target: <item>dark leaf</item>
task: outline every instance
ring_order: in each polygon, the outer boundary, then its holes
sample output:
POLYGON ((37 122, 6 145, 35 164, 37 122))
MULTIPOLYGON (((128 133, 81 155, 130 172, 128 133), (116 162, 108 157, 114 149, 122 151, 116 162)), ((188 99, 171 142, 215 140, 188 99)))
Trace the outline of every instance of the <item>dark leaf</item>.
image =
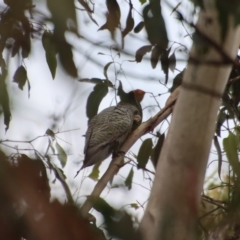
POLYGON ((86 10, 89 17, 92 21, 93 22, 98 26, 98 24, 94 18, 92 16, 93 10, 91 10, 90 6, 88 4, 85 0, 78 0, 79 2, 85 9, 86 10))
POLYGON ((61 48, 58 48, 59 52, 59 55, 60 61, 63 67, 69 75, 73 77, 73 78, 77 78, 78 76, 77 68, 76 67, 73 58, 72 48, 70 44, 65 41, 67 40, 63 39, 62 40, 60 45, 59 43, 59 47, 61 48))
POLYGON ((108 13, 106 15, 106 23, 99 28, 98 31, 101 30, 108 29, 110 32, 113 39, 114 39, 115 31, 115 29, 119 26, 120 22, 120 17, 121 15, 120 8, 116 0, 106 0, 106 4, 108 9, 108 13))
POLYGON ((56 171, 57 177, 60 178, 64 183, 66 179, 66 177, 63 170, 55 165, 53 163, 52 166, 53 166, 55 171, 56 171))
POLYGON ((163 134, 158 134, 158 140, 156 145, 152 150, 151 155, 151 159, 153 164, 155 168, 156 169, 158 161, 162 148, 165 138, 165 135, 163 134))
POLYGON ((132 218, 130 215, 125 212, 123 212, 115 211, 115 216, 111 218, 107 218, 105 214, 105 221, 107 230, 110 235, 110 236, 114 237, 111 239, 122 239, 126 240, 141 239, 141 238, 136 236, 136 231, 134 228, 132 218))
POLYGON ((0 104, 2 107, 4 118, 4 123, 6 127, 5 130, 6 131, 8 130, 11 119, 11 115, 10 106, 9 98, 6 84, 5 83, 5 78, 1 73, 0 76, 0 104))
POLYGON ((52 33, 48 31, 45 31, 42 36, 42 44, 44 48, 46 56, 46 60, 49 68, 52 75, 53 80, 55 77, 57 65, 57 61, 56 57, 57 51, 56 47, 54 43, 54 38, 52 33))
POLYGON ((146 3, 147 0, 139 0, 139 1, 142 5, 146 3))
POLYGON ((168 54, 169 56, 170 49, 166 50, 165 49, 162 53, 161 58, 161 63, 162 69, 165 74, 165 84, 167 84, 168 80, 169 63, 168 54))
POLYGON ((130 206, 136 210, 140 207, 139 206, 137 203, 131 203, 130 206))
POLYGON ((49 52, 46 52, 46 60, 50 71, 53 79, 55 78, 56 71, 57 65, 57 63, 56 54, 51 51, 47 51, 49 52))
POLYGON ((19 88, 19 89, 23 90, 23 88, 27 80, 27 73, 26 69, 22 66, 20 66, 15 72, 14 76, 13 77, 13 82, 17 83, 19 88))
POLYGON ((119 23, 121 15, 120 7, 119 6, 117 1, 115 0, 106 0, 106 4, 110 15, 114 16, 113 19, 115 19, 116 18, 118 22, 119 23))
POLYGON ((221 175, 222 161, 222 155, 221 148, 219 143, 218 138, 217 136, 214 136, 214 144, 217 151, 218 159, 218 174, 220 179, 221 179, 221 175))
POLYGON ((134 20, 132 16, 132 9, 133 7, 131 1, 129 1, 129 11, 126 22, 126 26, 122 33, 122 37, 124 38, 131 30, 132 32, 132 30, 134 26, 134 20))
POLYGON ((107 74, 108 68, 113 62, 112 61, 108 63, 104 66, 103 73, 106 79, 108 80, 108 75, 107 74))
POLYGON ((98 26, 99 26, 96 20, 93 18, 91 13, 89 12, 87 12, 89 17, 92 21, 94 23, 98 26))
POLYGON ((151 56, 151 65, 153 69, 155 68, 160 58, 162 51, 162 49, 157 45, 153 48, 151 56))
POLYGON ((74 0, 61 0, 61 1, 60 5, 58 0, 47 0, 47 6, 52 16, 52 21, 55 27, 55 31, 63 33, 67 30, 72 30, 72 32, 77 33, 78 26, 77 25, 76 12, 74 0), (71 18, 72 22, 69 21, 71 18), (71 26, 68 25, 72 23, 71 26))
POLYGON ((23 10, 18 16, 18 18, 21 23, 22 27, 22 32, 25 34, 21 34, 21 40, 20 42, 22 50, 22 56, 23 58, 27 58, 29 55, 31 48, 31 27, 30 23, 28 19, 23 13, 23 10))
POLYGON ((51 129, 47 129, 45 133, 47 135, 52 136, 50 137, 55 138, 55 134, 51 129))
POLYGON ((148 38, 151 44, 153 45, 157 44, 159 48, 164 49, 168 48, 168 38, 164 20, 162 16, 161 11, 160 1, 151 1, 143 10, 143 16, 145 24, 145 28, 147 32, 148 38))
POLYGON ((152 139, 150 138, 146 139, 145 139, 142 144, 140 148, 138 153, 137 160, 139 168, 145 168, 151 154, 152 148, 152 139))
POLYGON ((103 216, 107 218, 112 218, 110 217, 114 216, 115 211, 114 210, 105 200, 99 197, 95 197, 91 195, 86 197, 88 198, 87 199, 93 203, 93 207, 96 211, 100 212, 103 216))
POLYGON ((54 37, 52 32, 45 30, 42 36, 42 44, 45 51, 46 51, 50 48, 51 48, 53 44, 52 42, 54 41, 54 37))
POLYGON ((227 157, 230 164, 234 173, 235 174, 236 174, 239 180, 240 174, 240 165, 238 155, 238 149, 239 141, 237 136, 230 132, 228 137, 223 139, 223 145, 224 149, 226 152, 227 157))
POLYGON ((172 72, 174 72, 176 65, 176 59, 174 51, 170 56, 169 59, 169 67, 172 72))
POLYGON ((58 0, 47 0, 47 5, 50 12, 52 16, 51 20, 54 25, 53 37, 53 41, 59 54, 60 61, 64 69, 68 74, 74 78, 78 77, 78 73, 73 59, 72 46, 66 41, 65 36, 65 31, 70 30, 78 36, 78 30, 76 18, 76 13, 75 9, 74 0, 62 0, 60 5, 58 0))
POLYGON ((22 56, 23 58, 27 58, 28 57, 31 50, 31 46, 30 33, 28 34, 30 35, 25 35, 23 40, 21 44, 22 50, 22 56))
POLYGON ((18 53, 20 48, 20 44, 19 41, 15 40, 12 50, 11 55, 11 57, 13 57, 18 53))
POLYGON ((83 78, 78 80, 80 82, 84 82, 96 84, 103 83, 104 80, 99 78, 90 78, 92 79, 87 78, 83 78))
POLYGON ((125 186, 129 189, 127 190, 131 190, 132 186, 132 182, 134 174, 133 167, 132 167, 125 181, 125 186))
POLYGON ((59 155, 57 155, 62 167, 66 167, 65 166, 67 162, 67 155, 63 148, 61 146, 57 141, 56 143, 56 147, 58 154, 59 155))
POLYGON ((135 26, 134 31, 136 33, 138 33, 144 28, 145 24, 142 20, 141 22, 140 22, 135 26))
MULTIPOLYGON (((225 2, 218 1, 217 3, 216 1, 216 6, 218 13, 218 20, 221 25, 221 37, 222 41, 224 41, 228 29, 229 21, 228 14, 229 16, 229 10, 231 11, 231 15, 234 11, 232 8, 233 11, 230 10, 228 4, 224 3, 225 2)), ((234 4, 230 4, 233 6, 234 6, 234 4)), ((239 11, 238 14, 239 16, 239 11)), ((239 1, 235 1, 237 2, 239 1)), ((238 4, 240 3, 236 3, 238 4)), ((231 9, 231 6, 230 7, 231 9)))
POLYGON ((218 114, 216 126, 216 132, 219 137, 221 137, 221 128, 223 124, 228 118, 228 116, 225 112, 226 109, 224 108, 222 108, 219 112, 218 114))
POLYGON ((108 87, 107 85, 103 83, 99 83, 98 85, 97 83, 93 90, 90 94, 87 100, 87 104, 86 111, 87 116, 89 119, 89 120, 91 119, 97 114, 99 106, 103 98, 107 95, 108 91, 108 87))
POLYGON ((136 234, 135 229, 134 230, 132 219, 131 221, 131 216, 124 212, 118 211, 113 208, 103 199, 98 197, 88 196, 87 199, 93 203, 93 208, 97 211, 101 213, 104 217, 106 228, 107 231, 110 236, 117 239, 131 240, 135 239, 139 239, 140 238, 136 238, 136 234))
POLYGON ((237 107, 239 105, 240 101, 240 81, 236 81, 232 83, 231 86, 232 100, 235 107, 237 107))
POLYGON ((170 92, 173 92, 177 87, 181 85, 183 77, 183 76, 185 69, 182 70, 182 71, 175 76, 173 80, 173 84, 171 88, 170 87, 170 92))
POLYGON ((135 56, 136 62, 141 62, 143 57, 146 53, 151 51, 152 47, 151 45, 148 45, 144 46, 138 49, 136 52, 135 56))
POLYGON ((87 12, 93 13, 93 12, 86 1, 84 0, 78 0, 79 3, 84 7, 87 12))

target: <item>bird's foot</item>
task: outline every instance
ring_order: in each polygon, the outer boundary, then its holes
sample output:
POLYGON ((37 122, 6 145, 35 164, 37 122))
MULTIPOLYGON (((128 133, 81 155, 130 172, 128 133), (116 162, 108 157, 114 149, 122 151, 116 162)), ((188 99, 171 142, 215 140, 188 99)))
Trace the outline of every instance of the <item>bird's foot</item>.
POLYGON ((113 153, 113 158, 120 156, 124 156, 125 154, 125 152, 123 151, 118 151, 113 153))

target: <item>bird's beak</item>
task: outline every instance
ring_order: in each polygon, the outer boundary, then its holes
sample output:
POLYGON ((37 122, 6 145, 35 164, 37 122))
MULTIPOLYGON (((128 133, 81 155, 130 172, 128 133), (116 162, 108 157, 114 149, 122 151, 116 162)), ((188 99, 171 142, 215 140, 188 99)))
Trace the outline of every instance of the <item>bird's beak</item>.
POLYGON ((133 121, 137 122, 137 123, 141 121, 141 116, 139 115, 134 115, 133 121))

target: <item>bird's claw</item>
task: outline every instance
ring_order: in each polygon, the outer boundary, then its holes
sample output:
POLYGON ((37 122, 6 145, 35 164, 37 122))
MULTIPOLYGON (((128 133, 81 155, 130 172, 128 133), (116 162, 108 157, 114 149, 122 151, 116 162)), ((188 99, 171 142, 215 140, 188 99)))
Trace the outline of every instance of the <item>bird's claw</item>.
POLYGON ((126 153, 123 151, 118 151, 113 153, 113 158, 120 156, 124 156, 126 153))

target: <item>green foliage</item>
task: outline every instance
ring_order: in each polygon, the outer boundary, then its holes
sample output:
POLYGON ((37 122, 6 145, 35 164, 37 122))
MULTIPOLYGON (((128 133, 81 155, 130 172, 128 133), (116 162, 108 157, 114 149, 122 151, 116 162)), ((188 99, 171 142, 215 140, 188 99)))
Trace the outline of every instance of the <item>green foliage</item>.
POLYGON ((218 173, 220 180, 221 178, 222 162, 223 161, 222 158, 222 153, 221 148, 219 143, 218 138, 217 136, 214 136, 214 144, 217 151, 218 159, 218 173))
POLYGON ((134 31, 136 33, 138 33, 144 28, 145 24, 142 20, 141 22, 140 22, 135 26, 134 31))
POLYGON ((158 139, 157 144, 155 146, 152 150, 151 153, 151 160, 155 168, 156 169, 159 157, 160 157, 161 150, 165 139, 165 134, 161 134, 158 132, 157 131, 158 139))
POLYGON ((117 1, 115 0, 106 0, 106 4, 107 6, 108 12, 106 16, 106 23, 99 28, 98 30, 102 30, 107 29, 111 34, 113 40, 115 36, 115 31, 117 27, 119 27, 120 22, 121 14, 120 8, 117 1))
MULTIPOLYGON (((53 35, 52 37, 54 41, 56 50, 59 54, 59 58, 62 65, 68 74, 74 78, 78 77, 77 69, 73 59, 72 46, 66 41, 65 36, 65 31, 69 30, 78 35, 78 29, 76 17, 76 12, 73 0, 62 0, 60 5, 57 0, 47 0, 47 5, 50 12, 52 16, 51 20, 54 25, 53 35), (70 18, 72 21, 71 26, 67 26, 70 18)), ((54 53, 48 53, 49 57, 48 55, 50 65, 49 67, 53 76, 55 76, 54 71, 54 53)), ((55 51, 54 47, 52 51, 55 51)))
POLYGON ((226 113, 225 110, 226 112, 226 108, 224 107, 222 108, 221 108, 218 114, 216 128, 216 132, 219 137, 221 137, 221 128, 223 124, 229 117, 226 113))
POLYGON ((102 162, 99 162, 95 164, 91 172, 88 177, 95 181, 99 180, 99 175, 100 171, 99 170, 99 166, 100 166, 102 162))
POLYGON ((160 2, 157 0, 153 0, 144 8, 143 12, 143 16, 145 24, 145 28, 147 32, 148 38, 151 44, 153 45, 157 44, 160 49, 166 49, 168 45, 168 38, 164 20, 161 13, 161 9, 160 2), (151 17, 147 16, 150 10, 153 16, 151 17))
POLYGON ((152 51, 151 58, 151 65, 153 69, 155 68, 158 62, 163 51, 163 49, 157 45, 157 46, 154 47, 152 51))
POLYGON ((174 77, 172 87, 170 88, 170 92, 173 92, 177 87, 181 85, 183 77, 183 76, 185 69, 179 73, 174 77))
POLYGON ((152 139, 150 138, 146 139, 145 139, 142 144, 139 150, 137 158, 138 166, 139 168, 143 168, 143 169, 145 168, 151 154, 152 148, 152 139))
POLYGON ((16 71, 13 78, 13 82, 17 83, 19 88, 19 89, 23 90, 23 88, 28 78, 27 76, 27 72, 25 68, 22 66, 20 66, 16 71))
POLYGON ((113 64, 113 62, 112 61, 108 63, 104 66, 103 73, 107 80, 109 80, 107 73, 108 69, 111 64, 113 64))
POLYGON ((88 199, 93 202, 94 209, 101 213, 103 216, 105 221, 106 229, 108 232, 112 237, 116 237, 118 239, 127 240, 138 239, 140 238, 136 238, 136 232, 133 226, 133 223, 131 219, 131 216, 124 212, 118 211, 111 207, 106 201, 101 198, 95 198, 91 196, 88 196, 88 199))
POLYGON ((2 58, 1 65, 2 74, 0 74, 0 104, 2 107, 2 109, 4 117, 4 123, 6 127, 5 130, 6 131, 8 130, 11 118, 11 114, 10 107, 9 97, 6 84, 5 82, 6 78, 7 72, 5 64, 5 62, 2 58))
POLYGON ((58 153, 57 155, 62 167, 66 167, 65 166, 67 162, 67 155, 66 153, 59 143, 56 141, 56 148, 58 153))
POLYGON ((148 1, 146 0, 139 0, 139 1, 142 5, 146 3, 148 1))
POLYGON ((143 57, 146 53, 151 51, 152 49, 152 45, 145 45, 147 46, 143 46, 136 51, 135 58, 136 62, 141 62, 143 57))
POLYGON ((134 173, 134 171, 132 167, 125 181, 125 184, 129 191, 130 190, 132 189, 132 184, 134 173))
POLYGON ((93 118, 98 112, 98 109, 100 104, 102 100, 106 95, 108 92, 108 86, 103 82, 96 84, 93 91, 92 91, 87 100, 87 105, 86 110, 87 116, 89 119, 89 120, 93 118))
POLYGON ((46 60, 53 79, 55 78, 56 71, 57 65, 57 59, 56 57, 57 51, 56 47, 54 43, 53 33, 49 31, 44 31, 43 35, 42 36, 42 44, 45 51, 46 56, 46 60))
POLYGON ((240 177, 240 167, 238 154, 238 150, 239 138, 234 134, 230 132, 228 137, 223 139, 223 145, 224 149, 226 152, 227 157, 230 164, 233 170, 234 174, 236 174, 239 179, 240 177))
MULTIPOLYGON (((171 49, 167 50, 168 44, 168 38, 164 20, 162 16, 160 2, 156 0, 152 0, 143 10, 144 25, 140 22, 139 26, 135 27, 135 32, 138 32, 145 26, 149 41, 152 45, 151 64, 152 68, 155 68, 159 60, 161 61, 162 70, 163 70, 166 76, 166 81, 167 83, 168 76, 168 72, 169 64, 168 55, 171 49), (148 15, 152 15, 151 17, 148 15)), ((139 62, 142 60, 142 56, 146 54, 149 50, 149 48, 144 47, 146 48, 140 48, 136 53, 136 61, 139 62)))
POLYGON ((126 26, 124 30, 122 31, 122 35, 123 39, 129 32, 131 32, 134 26, 134 20, 132 16, 132 10, 133 6, 131 2, 129 2, 129 11, 126 21, 126 26))

